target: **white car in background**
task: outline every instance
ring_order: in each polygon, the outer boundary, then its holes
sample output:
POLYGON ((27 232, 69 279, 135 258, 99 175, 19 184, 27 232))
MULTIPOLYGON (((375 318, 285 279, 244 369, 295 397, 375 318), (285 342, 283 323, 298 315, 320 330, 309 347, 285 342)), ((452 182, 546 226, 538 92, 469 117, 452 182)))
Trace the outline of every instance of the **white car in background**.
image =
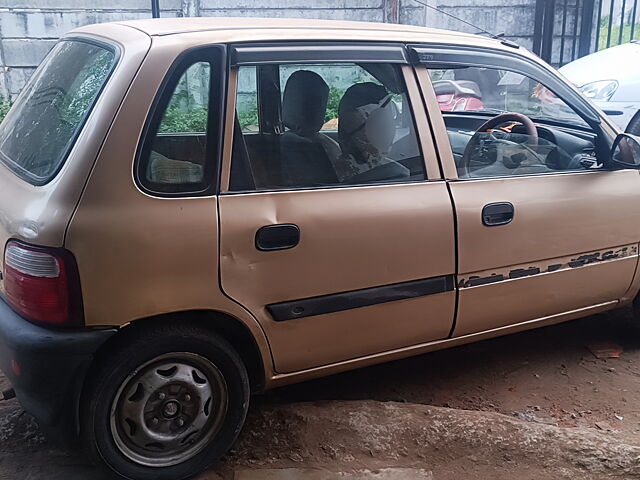
POLYGON ((634 41, 606 49, 576 60, 560 68, 560 72, 579 88, 585 95, 610 116, 619 127, 628 132, 640 136, 640 42, 634 41))

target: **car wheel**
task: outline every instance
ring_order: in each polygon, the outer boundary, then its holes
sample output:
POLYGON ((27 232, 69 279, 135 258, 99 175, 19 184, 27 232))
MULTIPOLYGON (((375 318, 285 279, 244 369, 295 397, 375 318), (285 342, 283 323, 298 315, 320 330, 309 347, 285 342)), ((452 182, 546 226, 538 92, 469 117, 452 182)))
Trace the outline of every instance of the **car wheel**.
POLYGON ((180 326, 167 326, 145 331, 141 329, 122 346, 101 356, 100 365, 92 371, 81 405, 81 434, 83 443, 95 459, 122 478, 137 479, 177 480, 190 478, 205 470, 226 453, 237 437, 245 420, 249 402, 249 385, 247 372, 239 356, 224 339, 203 329, 180 326))
POLYGON ((635 114, 635 115, 631 120, 628 125, 626 129, 626 132, 637 136, 640 136, 640 111, 635 114))

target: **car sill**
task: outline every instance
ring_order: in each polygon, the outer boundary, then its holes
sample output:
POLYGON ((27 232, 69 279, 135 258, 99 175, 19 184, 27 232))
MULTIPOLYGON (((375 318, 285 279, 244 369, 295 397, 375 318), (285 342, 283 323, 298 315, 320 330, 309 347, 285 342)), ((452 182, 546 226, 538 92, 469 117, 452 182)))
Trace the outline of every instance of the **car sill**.
POLYGON ((538 318, 514 324, 452 338, 429 342, 352 359, 290 373, 276 373, 267 382, 267 388, 275 387, 359 368, 451 347, 540 327, 559 323, 612 309, 619 305, 619 300, 613 300, 552 315, 538 318))

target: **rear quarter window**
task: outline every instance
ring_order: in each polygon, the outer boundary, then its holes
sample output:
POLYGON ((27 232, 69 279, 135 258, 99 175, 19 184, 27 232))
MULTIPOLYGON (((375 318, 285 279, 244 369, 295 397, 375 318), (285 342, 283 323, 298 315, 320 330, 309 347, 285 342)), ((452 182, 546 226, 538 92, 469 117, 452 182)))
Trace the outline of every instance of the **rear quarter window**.
POLYGON ((26 86, 0 127, 0 160, 20 176, 34 185, 46 184, 60 169, 112 71, 116 62, 116 51, 107 45, 76 39, 59 41, 51 50, 26 86))

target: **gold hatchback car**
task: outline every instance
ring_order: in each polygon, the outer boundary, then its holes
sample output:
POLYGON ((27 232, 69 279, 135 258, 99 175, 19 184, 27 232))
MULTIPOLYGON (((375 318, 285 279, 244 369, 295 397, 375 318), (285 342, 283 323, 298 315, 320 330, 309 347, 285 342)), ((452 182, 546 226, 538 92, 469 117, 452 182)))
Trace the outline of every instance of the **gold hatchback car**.
POLYGON ((477 36, 395 25, 288 20, 189 19, 123 22, 82 27, 67 34, 52 49, 16 101, 0 128, 0 237, 3 248, 0 288, 0 364, 20 402, 49 430, 79 441, 112 472, 126 479, 186 479, 202 471, 226 453, 242 429, 251 392, 566 320, 632 304, 640 288, 637 266, 640 237, 640 149, 637 139, 617 132, 609 120, 551 68, 513 43, 477 36))

